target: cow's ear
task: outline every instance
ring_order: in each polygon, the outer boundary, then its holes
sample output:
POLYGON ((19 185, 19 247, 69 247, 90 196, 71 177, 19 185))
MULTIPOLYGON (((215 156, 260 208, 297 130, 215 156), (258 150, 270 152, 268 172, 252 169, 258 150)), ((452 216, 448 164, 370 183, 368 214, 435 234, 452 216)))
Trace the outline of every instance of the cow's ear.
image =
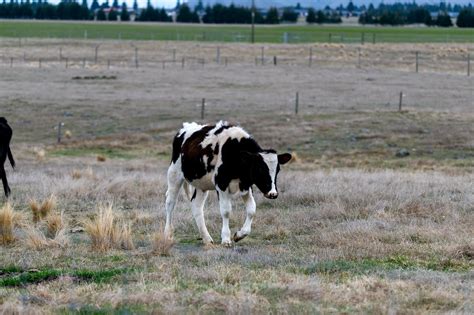
POLYGON ((278 156, 278 160, 279 164, 283 165, 284 164, 285 164, 291 160, 292 159, 292 155, 288 153, 283 153, 285 154, 279 154, 278 156))
POLYGON ((240 159, 243 165, 247 165, 251 164, 255 156, 256 155, 247 151, 240 151, 240 159))

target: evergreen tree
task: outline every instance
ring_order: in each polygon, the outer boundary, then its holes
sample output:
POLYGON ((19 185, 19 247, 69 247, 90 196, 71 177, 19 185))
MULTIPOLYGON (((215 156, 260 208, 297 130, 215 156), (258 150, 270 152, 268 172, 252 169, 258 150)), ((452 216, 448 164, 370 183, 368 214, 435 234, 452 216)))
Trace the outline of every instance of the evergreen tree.
POLYGON ((183 4, 179 7, 176 19, 176 21, 182 23, 199 23, 200 21, 198 14, 194 11, 193 13, 187 4, 183 4))
POLYGON ((111 8, 107 17, 108 21, 117 21, 118 17, 118 15, 117 11, 113 8, 111 8))
POLYGON ((314 9, 313 8, 309 8, 307 13, 306 20, 307 23, 312 24, 316 23, 316 13, 314 9))
POLYGON ((105 13, 102 8, 98 10, 97 15, 97 20, 100 21, 104 21, 106 20, 106 16, 105 13))
POLYGON ((293 23, 297 22, 298 17, 298 13, 296 13, 293 9, 289 8, 287 8, 283 11, 282 15, 281 20, 285 22, 289 22, 293 23))
POLYGON ((112 8, 116 9, 120 8, 118 0, 114 0, 112 6, 112 8))
POLYGON ((136 14, 138 11, 138 5, 137 0, 134 0, 133 6, 133 10, 135 11, 136 14))
POLYGON ((280 21, 279 16, 278 10, 274 7, 271 7, 268 11, 266 16, 265 23, 268 24, 279 24, 280 21))
POLYGON ((122 4, 120 18, 121 21, 128 21, 130 20, 130 16, 128 10, 128 8, 126 2, 123 2, 122 4))
POLYGON ((462 9, 459 14, 456 23, 457 26, 461 28, 465 28, 469 27, 474 28, 474 11, 473 9, 468 7, 469 8, 462 9))
POLYGON ((436 21, 436 25, 442 27, 452 27, 453 25, 451 18, 447 12, 440 12, 437 17, 436 21))
POLYGON ((99 6, 98 0, 93 0, 91 5, 90 10, 94 12, 98 9, 99 9, 100 5, 99 6))

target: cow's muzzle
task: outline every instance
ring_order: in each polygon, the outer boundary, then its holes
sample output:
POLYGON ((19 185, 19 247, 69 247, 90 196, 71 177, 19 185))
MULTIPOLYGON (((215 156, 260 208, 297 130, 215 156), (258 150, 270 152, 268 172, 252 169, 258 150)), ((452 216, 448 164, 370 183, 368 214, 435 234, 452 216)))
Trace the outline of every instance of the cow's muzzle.
POLYGON ((269 199, 276 199, 278 197, 278 193, 271 192, 263 195, 265 196, 265 197, 269 199))

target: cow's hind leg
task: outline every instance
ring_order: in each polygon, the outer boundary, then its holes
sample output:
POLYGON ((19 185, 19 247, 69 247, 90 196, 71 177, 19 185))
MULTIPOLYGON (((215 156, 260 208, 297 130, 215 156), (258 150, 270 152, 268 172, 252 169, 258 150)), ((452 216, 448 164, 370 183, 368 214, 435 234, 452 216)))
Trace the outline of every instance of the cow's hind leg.
POLYGON ((220 194, 219 192, 219 203, 222 220, 222 230, 221 234, 222 244, 226 246, 231 246, 232 242, 231 243, 230 235, 229 220, 232 208, 231 201, 231 197, 226 194, 221 192, 220 194))
POLYGON ((240 231, 236 232, 233 237, 233 241, 237 242, 244 238, 245 237, 250 234, 252 221, 256 211, 256 204, 251 190, 249 190, 248 194, 247 194, 243 196, 243 200, 245 204, 246 210, 246 219, 243 226, 240 231))
POLYGON ((179 163, 172 163, 169 168, 167 176, 168 182, 168 186, 166 194, 166 205, 165 203, 166 211, 166 221, 165 228, 164 232, 167 237, 172 238, 172 213, 175 207, 179 192, 183 183, 184 179, 183 175, 181 171, 179 163))
POLYGON ((204 244, 209 244, 213 243, 213 240, 209 233, 205 224, 204 213, 203 208, 209 192, 197 189, 192 199, 191 204, 192 208, 192 212, 204 244))

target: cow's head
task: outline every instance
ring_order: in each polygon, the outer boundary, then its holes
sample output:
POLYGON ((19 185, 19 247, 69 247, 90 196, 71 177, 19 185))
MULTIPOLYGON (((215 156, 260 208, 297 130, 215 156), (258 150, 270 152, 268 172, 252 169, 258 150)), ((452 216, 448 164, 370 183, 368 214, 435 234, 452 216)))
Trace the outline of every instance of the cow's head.
POLYGON ((253 184, 255 184, 265 197, 271 199, 275 199, 278 197, 277 180, 277 176, 281 165, 285 164, 291 160, 292 156, 290 153, 278 154, 273 150, 265 150, 259 153, 241 152, 241 158, 247 168, 249 168, 250 174, 250 178, 253 184))

